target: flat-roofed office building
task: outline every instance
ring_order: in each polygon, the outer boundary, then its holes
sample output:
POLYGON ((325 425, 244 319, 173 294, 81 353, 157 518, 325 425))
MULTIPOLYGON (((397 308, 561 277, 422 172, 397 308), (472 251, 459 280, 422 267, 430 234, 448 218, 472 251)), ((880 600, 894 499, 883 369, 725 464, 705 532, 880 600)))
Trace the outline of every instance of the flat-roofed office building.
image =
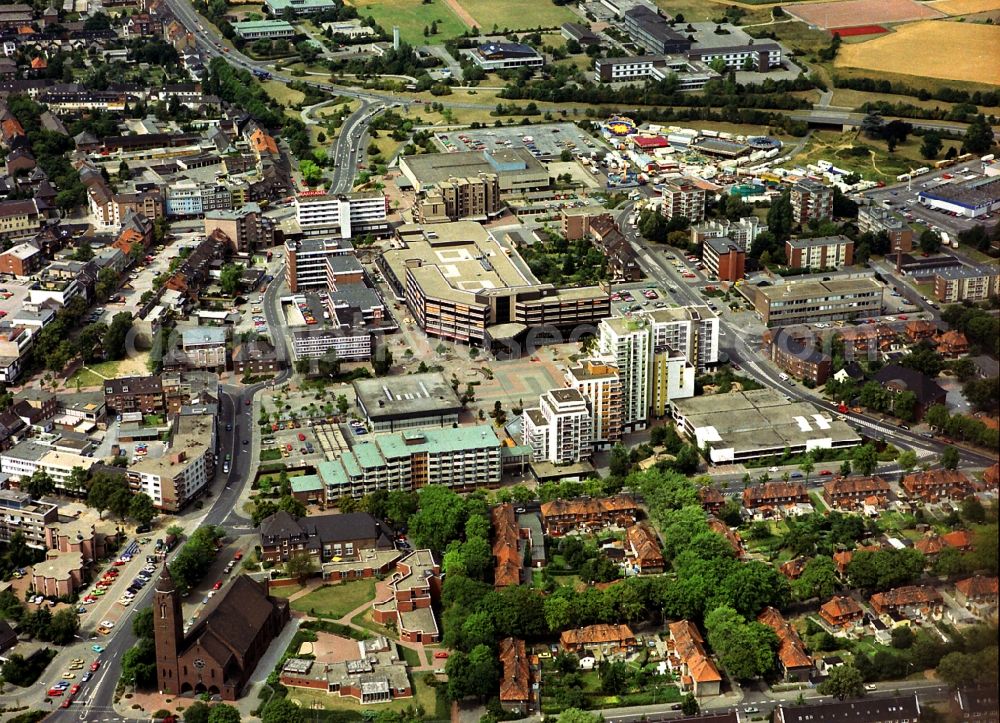
POLYGON ((462 405, 455 391, 440 372, 428 372, 397 377, 357 380, 353 382, 357 404, 371 429, 377 433, 394 432, 406 429, 426 427, 449 427, 458 423, 462 405))
POLYGON ((823 276, 797 277, 772 286, 744 286, 741 291, 752 300, 756 313, 767 326, 783 326, 793 324, 836 321, 878 316, 882 312, 884 286, 871 275, 858 277, 854 274, 850 277, 823 276))

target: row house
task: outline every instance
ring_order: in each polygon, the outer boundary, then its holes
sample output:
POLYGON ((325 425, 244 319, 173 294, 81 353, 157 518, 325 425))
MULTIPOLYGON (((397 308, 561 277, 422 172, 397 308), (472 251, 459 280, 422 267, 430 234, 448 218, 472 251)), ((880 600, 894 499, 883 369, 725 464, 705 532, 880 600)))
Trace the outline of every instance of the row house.
POLYGON ((864 505, 867 498, 874 497, 885 499, 889 497, 890 489, 889 484, 883 478, 876 476, 868 477, 842 477, 824 482, 823 498, 831 507, 848 510, 857 509, 864 505))
POLYGON ((511 637, 500 640, 498 656, 502 667, 499 696, 501 707, 506 711, 524 717, 529 712, 532 700, 532 674, 524 640, 511 637))
POLYGON ((509 504, 502 504, 491 509, 491 519, 494 535, 492 551, 495 562, 494 584, 497 588, 521 584, 522 580, 523 561, 524 557, 520 547, 520 531, 513 506, 509 504))
POLYGON ((626 528, 636 522, 639 514, 638 503, 630 496, 624 495, 605 498, 585 498, 570 500, 557 499, 541 505, 541 516, 547 534, 551 536, 559 536, 579 527, 598 528, 612 526, 626 528))
POLYGON ((878 354, 890 352, 894 349, 897 341, 897 334, 893 328, 885 324, 865 324, 860 326, 840 328, 836 334, 844 343, 845 354, 849 356, 851 352, 858 358, 877 358, 878 354))
POLYGON ((934 502, 945 499, 963 499, 974 492, 970 479, 963 472, 956 470, 938 469, 912 473, 903 478, 901 486, 910 497, 919 498, 926 502, 934 502))
POLYGON ((596 624, 563 631, 560 637, 560 647, 567 653, 579 654, 585 651, 599 651, 603 657, 618 657, 630 654, 639 649, 639 644, 633 632, 627 624, 596 624))
POLYGON ((707 523, 711 530, 725 538, 732 548, 737 558, 741 559, 746 556, 746 551, 743 545, 741 536, 738 531, 732 529, 721 520, 713 516, 708 518, 707 523))
POLYGON ((767 517, 789 511, 799 506, 804 506, 808 508, 806 512, 811 511, 810 498, 804 484, 774 481, 750 486, 744 489, 742 497, 743 506, 755 516, 767 517))
POLYGON ((699 488, 698 492, 699 502, 703 509, 711 515, 716 515, 726 503, 726 498, 717 487, 707 485, 699 488))
POLYGON ((166 402, 161 377, 157 375, 150 375, 141 377, 135 376, 106 379, 104 383, 104 394, 106 407, 109 412, 119 415, 137 412, 146 415, 160 415, 166 413, 166 402))
POLYGON ((608 270, 611 278, 623 281, 635 281, 641 279, 643 275, 638 263, 637 256, 615 220, 610 214, 602 214, 590 220, 589 231, 594 241, 594 246, 603 252, 608 261, 608 270))
POLYGON ((914 543, 914 548, 928 557, 933 557, 950 548, 960 551, 971 551, 974 546, 973 534, 966 530, 956 530, 943 535, 939 535, 933 532, 929 533, 914 543))
POLYGON ((819 612, 820 617, 831 626, 835 628, 846 628, 853 625, 863 618, 864 612, 860 604, 851 597, 843 596, 835 596, 821 606, 819 612))
POLYGON ((967 337, 961 332, 953 330, 949 330, 939 335, 935 340, 937 353, 946 358, 954 359, 968 354, 970 346, 967 337))
POLYGON ((906 322, 905 331, 906 338, 911 342, 916 343, 924 340, 933 338, 937 335, 938 331, 937 325, 929 321, 921 320, 914 320, 906 322))
POLYGON ((877 593, 871 596, 870 603, 874 611, 880 616, 896 614, 911 619, 940 617, 943 606, 943 597, 937 589, 929 586, 913 585, 896 588, 885 592, 877 593))
POLYGON ((662 573, 665 567, 665 560, 661 550, 658 538, 651 528, 645 522, 630 526, 626 531, 626 557, 639 574, 662 573))
POLYGON ((760 614, 756 620, 772 629, 779 639, 778 657, 785 679, 790 680, 807 681, 813 668, 813 661, 806 651, 805 646, 798 633, 775 607, 768 606, 760 614))
POLYGON ((722 676, 705 649, 704 641, 698 629, 693 622, 685 620, 668 624, 669 635, 668 650, 668 666, 679 674, 681 691, 689 691, 697 697, 720 695, 722 676))

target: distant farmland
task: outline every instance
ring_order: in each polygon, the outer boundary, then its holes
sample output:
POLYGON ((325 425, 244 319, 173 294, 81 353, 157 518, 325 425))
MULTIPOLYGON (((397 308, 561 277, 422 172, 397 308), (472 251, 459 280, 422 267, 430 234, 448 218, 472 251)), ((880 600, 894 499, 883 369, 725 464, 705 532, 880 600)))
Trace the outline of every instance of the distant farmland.
POLYGON ((785 8, 787 13, 809 24, 825 29, 853 27, 944 17, 944 13, 912 0, 846 0, 842 2, 829 2, 797 4, 785 8))

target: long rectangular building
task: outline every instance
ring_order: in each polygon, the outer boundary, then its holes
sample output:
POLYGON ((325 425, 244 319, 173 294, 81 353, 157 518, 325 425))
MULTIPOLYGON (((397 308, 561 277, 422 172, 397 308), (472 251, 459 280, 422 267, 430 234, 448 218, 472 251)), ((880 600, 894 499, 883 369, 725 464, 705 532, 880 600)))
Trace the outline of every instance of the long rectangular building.
POLYGON ((409 430, 397 433, 377 435, 366 441, 354 444, 350 450, 331 462, 320 462, 317 471, 323 484, 326 500, 333 500, 344 495, 359 497, 377 490, 395 490, 410 491, 431 484, 443 485, 458 491, 469 491, 482 487, 499 485, 501 478, 501 443, 490 425, 466 427, 448 427, 437 429, 409 430))
POLYGON ((794 455, 816 449, 832 449, 858 446, 862 441, 855 431, 845 422, 831 418, 809 403, 788 401, 784 395, 775 390, 765 389, 674 400, 670 403, 673 417, 678 426, 699 449, 707 448, 712 464, 727 464, 744 460, 781 454, 788 450, 794 455))
POLYGON ((346 239, 367 234, 384 235, 389 229, 387 218, 387 203, 385 194, 378 191, 362 191, 343 194, 333 195, 322 192, 305 192, 295 197, 295 204, 297 220, 302 233, 307 236, 313 235, 328 236, 332 233, 346 239))
POLYGON ((825 277, 807 276, 788 279, 772 286, 744 286, 740 289, 751 300, 758 315, 766 325, 772 326, 844 320, 878 316, 882 312, 884 286, 872 276, 855 276, 849 277, 825 277))

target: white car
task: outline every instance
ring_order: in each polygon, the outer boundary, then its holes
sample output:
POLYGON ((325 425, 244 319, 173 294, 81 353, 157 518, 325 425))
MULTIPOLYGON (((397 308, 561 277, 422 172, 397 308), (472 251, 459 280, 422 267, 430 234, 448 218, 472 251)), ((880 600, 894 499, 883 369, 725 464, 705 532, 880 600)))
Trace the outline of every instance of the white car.
POLYGON ((865 690, 868 691, 875 691, 877 690, 877 686, 873 684, 866 684, 865 686, 865 690))
POLYGON ((103 620, 105 621, 101 621, 100 626, 102 626, 108 628, 113 628, 115 627, 115 623, 111 621, 107 620, 103 620))
POLYGON ((772 473, 775 473, 779 471, 779 469, 777 466, 773 466, 769 468, 768 471, 772 473))

